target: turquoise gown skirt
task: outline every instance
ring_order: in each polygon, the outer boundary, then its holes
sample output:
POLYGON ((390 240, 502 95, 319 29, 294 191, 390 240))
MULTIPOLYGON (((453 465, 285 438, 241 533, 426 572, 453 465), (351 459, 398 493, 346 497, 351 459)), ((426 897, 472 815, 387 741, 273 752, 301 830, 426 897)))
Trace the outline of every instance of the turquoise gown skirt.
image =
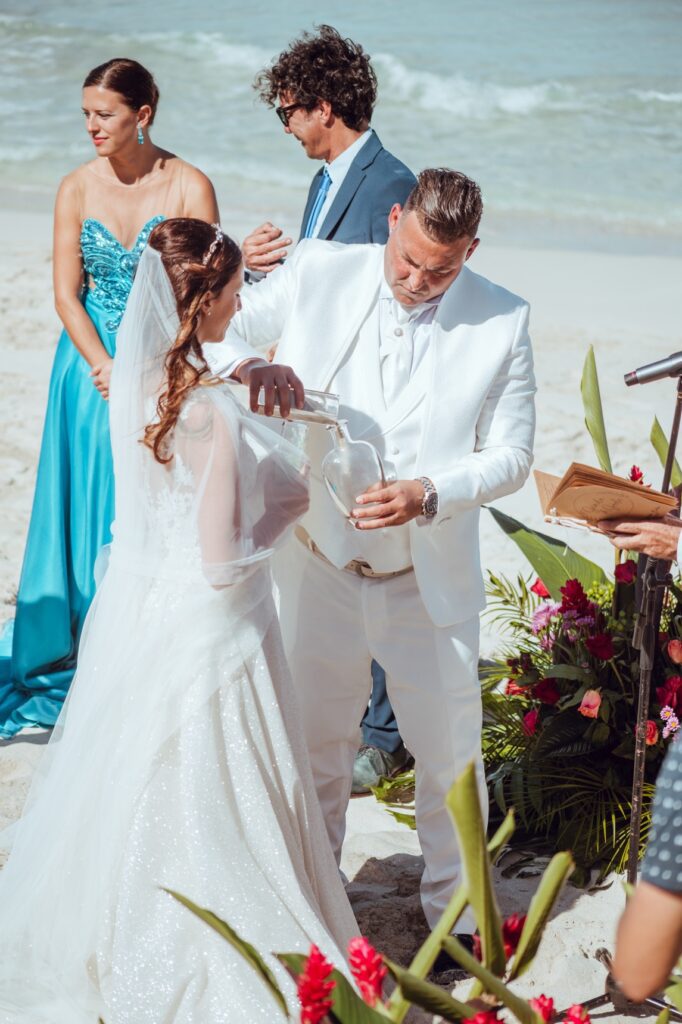
MULTIPOLYGON (((13 624, 8 622, 0 643, 0 738, 9 738, 24 727, 54 725, 74 673, 80 631, 95 590, 94 565, 101 547, 110 542, 114 505, 113 469, 109 435, 108 404, 93 385, 90 367, 63 331, 58 344, 52 371, 33 505, 13 624)), ((106 350, 113 358, 116 334, 105 327, 111 314, 99 304, 95 292, 88 293, 84 304, 106 350)))

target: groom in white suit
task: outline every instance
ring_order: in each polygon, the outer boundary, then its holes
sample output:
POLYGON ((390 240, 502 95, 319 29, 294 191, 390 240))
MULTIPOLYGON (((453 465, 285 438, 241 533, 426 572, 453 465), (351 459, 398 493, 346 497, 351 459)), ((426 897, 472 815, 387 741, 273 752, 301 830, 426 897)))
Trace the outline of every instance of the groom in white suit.
POLYGON ((393 206, 387 245, 347 245, 311 240, 300 243, 290 260, 257 287, 245 291, 242 310, 233 320, 215 368, 252 384, 252 408, 263 369, 254 352, 279 341, 280 377, 338 393, 352 438, 370 441, 379 450, 391 483, 359 498, 349 527, 332 503, 321 478, 320 464, 332 441, 320 427, 309 430, 312 477, 310 509, 276 566, 283 638, 301 704, 314 775, 332 846, 340 856, 360 720, 368 701, 372 657, 386 669, 389 695, 402 735, 416 762, 416 823, 425 861, 421 893, 426 918, 433 926, 459 878, 459 852, 444 800, 449 787, 470 759, 478 762, 482 796, 485 792, 480 753, 481 705, 477 671, 480 612, 485 605, 478 539, 480 505, 520 489, 530 470, 534 429, 534 384, 526 302, 464 267, 476 247, 482 207, 479 186, 459 172, 440 169, 423 171, 404 207, 393 206))

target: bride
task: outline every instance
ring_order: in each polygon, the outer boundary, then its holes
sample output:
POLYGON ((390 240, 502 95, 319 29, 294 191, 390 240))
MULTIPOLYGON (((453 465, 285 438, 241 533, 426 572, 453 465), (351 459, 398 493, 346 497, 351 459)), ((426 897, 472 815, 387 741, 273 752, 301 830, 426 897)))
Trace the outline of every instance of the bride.
MULTIPOLYGON (((273 1024, 279 1015, 269 991, 235 951, 159 887, 168 887, 213 910, 260 950, 306 952, 312 941, 340 967, 347 941, 357 930, 328 841, 314 789, 271 595, 269 558, 273 548, 307 507, 307 468, 300 453, 235 402, 228 385, 211 381, 199 346, 221 338, 238 305, 242 274, 240 249, 218 229, 194 219, 169 219, 156 227, 143 254, 119 335, 110 404, 116 492, 116 517, 110 559, 84 628, 76 677, 29 795, 23 817, 13 829, 11 858, 0 875, 0 1022, 6 1024, 218 1024, 273 1024)), ((272 959, 279 982, 290 995, 293 985, 272 959)))

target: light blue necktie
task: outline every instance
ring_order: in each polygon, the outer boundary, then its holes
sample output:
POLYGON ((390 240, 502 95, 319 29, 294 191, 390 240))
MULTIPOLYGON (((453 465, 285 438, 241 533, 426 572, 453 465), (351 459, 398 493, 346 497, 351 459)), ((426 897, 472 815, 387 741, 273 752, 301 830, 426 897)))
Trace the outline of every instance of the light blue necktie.
POLYGON ((316 226, 319 215, 328 193, 331 183, 331 178, 325 165, 322 175, 318 192, 309 216, 303 237, 307 238, 311 237, 316 226))

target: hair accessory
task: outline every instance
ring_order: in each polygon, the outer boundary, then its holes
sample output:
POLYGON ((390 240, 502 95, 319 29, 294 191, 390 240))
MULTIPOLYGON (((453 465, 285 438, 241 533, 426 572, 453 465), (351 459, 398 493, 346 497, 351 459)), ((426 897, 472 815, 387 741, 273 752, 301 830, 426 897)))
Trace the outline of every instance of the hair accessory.
POLYGON ((203 265, 206 266, 210 261, 214 253, 222 242, 224 237, 222 230, 219 224, 214 224, 210 225, 215 229, 215 237, 202 261, 203 265))
POLYGON ((137 140, 139 145, 144 145, 144 137, 141 126, 138 122, 137 135, 137 140))

